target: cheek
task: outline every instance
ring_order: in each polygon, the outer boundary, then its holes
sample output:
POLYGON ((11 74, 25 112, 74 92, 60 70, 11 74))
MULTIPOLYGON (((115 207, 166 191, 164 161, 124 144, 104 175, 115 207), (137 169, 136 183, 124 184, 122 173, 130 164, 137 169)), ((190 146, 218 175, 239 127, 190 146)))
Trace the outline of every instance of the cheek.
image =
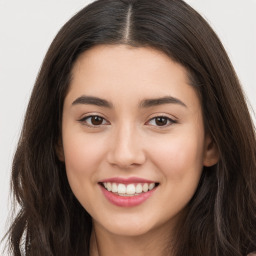
POLYGON ((67 172, 71 172, 77 175, 84 175, 88 174, 89 171, 90 173, 91 167, 90 169, 92 162, 91 160, 93 156, 92 151, 91 151, 89 146, 84 146, 82 142, 80 140, 76 140, 73 138, 70 140, 66 140, 64 144, 64 151, 65 161, 67 172))
POLYGON ((95 188, 97 185, 97 169, 100 163, 101 157, 100 158, 101 151, 99 151, 100 146, 82 133, 78 134, 73 133, 72 135, 67 132, 63 134, 63 142, 65 161, 66 171, 69 184, 73 193, 80 203, 86 210, 89 214, 93 213, 92 209, 94 209, 96 200, 95 195, 95 188))
POLYGON ((96 140, 94 136, 87 136, 82 132, 71 132, 67 130, 67 131, 63 133, 63 144, 65 160, 67 171, 71 171, 81 175, 91 173, 99 163, 104 150, 104 141, 100 138, 96 140))
POLYGON ((169 140, 161 141, 154 144, 154 148, 151 152, 151 156, 157 169, 162 173, 163 179, 162 188, 166 196, 163 196, 162 206, 166 208, 166 219, 181 212, 191 199, 195 192, 200 179, 203 167, 203 143, 201 137, 195 137, 175 136, 175 138, 170 138, 169 140))
POLYGON ((94 139, 89 136, 85 136, 84 132, 77 132, 72 129, 67 129, 63 131, 63 143, 65 162, 67 177, 71 188, 74 194, 75 194, 79 201, 86 201, 85 198, 91 188, 91 184, 97 184, 97 177, 96 179, 97 172, 96 170, 101 163, 102 155, 102 147, 94 139))
POLYGON ((154 162, 157 167, 163 172, 164 176, 172 176, 173 179, 182 179, 184 176, 201 172, 203 164, 203 141, 200 136, 193 136, 195 137, 181 135, 168 138, 164 138, 164 141, 154 142, 154 147, 152 148, 151 155, 154 162))

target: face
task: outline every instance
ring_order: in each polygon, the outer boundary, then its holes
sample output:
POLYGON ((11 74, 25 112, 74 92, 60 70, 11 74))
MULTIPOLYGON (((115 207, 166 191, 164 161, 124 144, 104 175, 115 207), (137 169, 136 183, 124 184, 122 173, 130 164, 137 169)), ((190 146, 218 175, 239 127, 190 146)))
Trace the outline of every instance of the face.
POLYGON ((64 102, 62 132, 62 140, 63 152, 58 155, 65 163, 68 180, 74 194, 82 205, 92 217, 95 226, 113 234, 133 236, 140 235, 161 228, 168 229, 176 223, 183 210, 195 193, 204 165, 208 166, 214 164, 217 160, 210 138, 205 134, 200 102, 195 90, 189 83, 186 70, 163 53, 150 48, 135 48, 123 45, 104 45, 94 47, 81 55, 74 65, 72 72, 73 76, 68 93, 64 102))

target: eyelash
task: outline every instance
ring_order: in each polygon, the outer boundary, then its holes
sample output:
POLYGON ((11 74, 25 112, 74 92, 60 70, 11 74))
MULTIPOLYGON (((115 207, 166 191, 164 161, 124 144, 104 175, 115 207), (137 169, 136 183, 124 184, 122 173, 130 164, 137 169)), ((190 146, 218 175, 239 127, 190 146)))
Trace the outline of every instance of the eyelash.
MULTIPOLYGON (((92 115, 84 117, 78 121, 85 125, 91 128, 97 128, 102 126, 103 125, 107 125, 109 124, 107 120, 106 122, 106 119, 98 115, 92 115), (93 125, 91 120, 89 125, 88 122, 89 118, 90 119, 92 120, 92 118, 98 118, 104 122, 106 123, 95 125, 94 123, 93 125)), ((161 118, 165 120, 169 124, 159 125, 152 125, 151 123, 151 126, 155 126, 159 128, 165 128, 176 123, 177 123, 177 121, 172 119, 171 118, 164 115, 160 115, 152 118, 148 121, 145 123, 148 124, 152 121, 155 120, 155 124, 158 118, 159 119, 161 118)))

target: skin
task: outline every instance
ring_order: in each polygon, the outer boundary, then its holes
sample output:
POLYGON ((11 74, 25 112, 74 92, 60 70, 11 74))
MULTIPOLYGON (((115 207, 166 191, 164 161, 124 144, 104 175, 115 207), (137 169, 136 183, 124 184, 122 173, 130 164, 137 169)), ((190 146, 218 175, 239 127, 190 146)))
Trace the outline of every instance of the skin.
POLYGON ((186 70, 163 53, 154 49, 142 47, 136 48, 124 45, 100 45, 88 50, 80 56, 73 67, 70 87, 64 102, 62 132, 62 146, 58 153, 60 160, 65 161, 67 175, 72 191, 85 209, 89 212, 93 220, 93 230, 91 240, 91 256, 99 255, 103 256, 114 255, 167 255, 165 250, 167 242, 174 236, 176 227, 184 212, 186 206, 195 192, 204 166, 210 166, 218 162, 218 154, 215 146, 210 137, 205 133, 200 102, 195 90, 189 83, 186 70), (98 181, 113 177, 137 177, 152 180, 160 184, 149 199, 137 206, 131 207, 125 207, 115 206, 106 199, 101 190, 98 181), (111 107, 98 106, 93 104, 73 103, 78 98, 84 95, 96 97, 109 101, 111 107), (145 107, 140 104, 146 99, 162 98, 167 96, 174 97, 183 103, 168 103, 145 107), (91 118, 85 118, 92 115, 103 117, 102 122, 92 126, 91 118), (164 122, 159 124, 156 120, 156 116, 165 116, 164 122))

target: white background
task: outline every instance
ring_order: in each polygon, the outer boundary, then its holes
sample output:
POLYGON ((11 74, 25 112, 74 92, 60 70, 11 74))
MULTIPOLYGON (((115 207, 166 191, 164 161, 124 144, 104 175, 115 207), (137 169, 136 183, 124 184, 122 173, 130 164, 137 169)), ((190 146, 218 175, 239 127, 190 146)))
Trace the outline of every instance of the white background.
MULTIPOLYGON (((20 132, 25 111, 32 87, 35 80, 42 61, 50 43, 62 25, 79 10, 91 1, 73 0, 0 0, 0 191, 0 239, 4 234, 8 224, 7 219, 10 209, 9 180, 13 156, 20 132)), ((256 0, 186 0, 206 18, 220 37, 233 63, 254 111, 256 110, 256 4, 256 0)))

